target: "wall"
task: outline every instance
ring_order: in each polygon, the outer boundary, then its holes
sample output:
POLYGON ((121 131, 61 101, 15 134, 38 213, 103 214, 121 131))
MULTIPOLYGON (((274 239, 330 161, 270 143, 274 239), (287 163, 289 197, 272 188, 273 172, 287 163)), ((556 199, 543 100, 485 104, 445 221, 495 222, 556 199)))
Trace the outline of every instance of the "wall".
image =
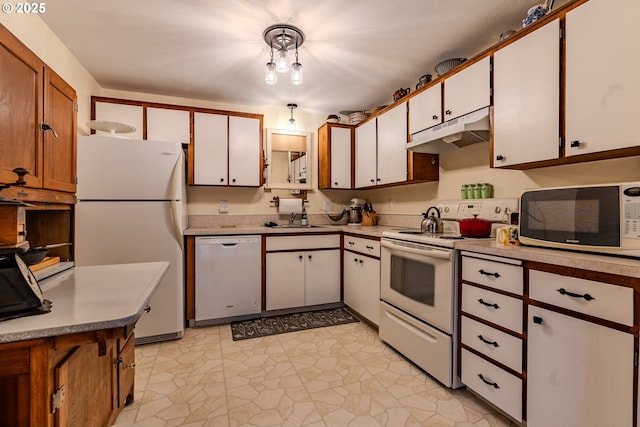
MULTIPOLYGON (((383 214, 400 214, 415 215, 423 211, 437 200, 459 198, 461 184, 486 182, 494 184, 496 197, 518 197, 523 188, 604 183, 640 180, 640 157, 635 157, 544 168, 528 171, 489 169, 489 143, 482 143, 452 152, 442 154, 440 160, 440 182, 361 191, 341 190, 316 190, 309 193, 309 214, 321 213, 324 209, 337 212, 353 197, 362 197, 372 202, 374 209, 383 214)), ((90 96, 94 95, 209 108, 264 114, 264 128, 287 128, 290 111, 286 106, 231 105, 204 100, 198 100, 112 90, 101 88, 95 80, 37 15, 0 14, 0 22, 19 38, 44 61, 77 90, 79 104, 78 121, 80 134, 88 134, 86 123, 90 118, 90 96)), ((230 215, 241 214, 271 214, 276 212, 269 202, 273 196, 291 197, 288 191, 241 188, 190 187, 188 193, 188 214, 193 215, 217 215, 220 201, 227 200, 230 215)), ((317 154, 317 129, 324 121, 324 117, 306 113, 301 105, 294 113, 298 130, 312 132, 315 144, 314 159, 317 154)), ((317 186, 317 170, 314 170, 314 182, 317 186)))

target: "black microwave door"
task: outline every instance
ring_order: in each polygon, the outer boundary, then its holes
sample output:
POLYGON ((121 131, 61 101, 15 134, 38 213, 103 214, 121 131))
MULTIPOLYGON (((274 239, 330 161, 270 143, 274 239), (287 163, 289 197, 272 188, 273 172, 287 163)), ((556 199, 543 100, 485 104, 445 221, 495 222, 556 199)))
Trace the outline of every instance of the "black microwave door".
POLYGON ((522 236, 544 241, 590 246, 620 247, 620 199, 618 186, 568 188, 533 191, 524 193, 521 199, 520 226, 520 232, 522 236))

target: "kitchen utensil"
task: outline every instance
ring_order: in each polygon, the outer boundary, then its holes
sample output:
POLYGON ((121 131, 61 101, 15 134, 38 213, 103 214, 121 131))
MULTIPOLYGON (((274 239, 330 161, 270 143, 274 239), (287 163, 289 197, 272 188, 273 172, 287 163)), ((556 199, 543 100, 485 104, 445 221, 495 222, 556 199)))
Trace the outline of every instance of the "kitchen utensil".
POLYGON ((410 88, 401 88, 394 92, 393 96, 394 102, 407 95, 410 93, 410 88))
POLYGON ((46 256, 48 252, 47 248, 42 247, 40 248, 32 248, 28 250, 24 253, 21 253, 20 256, 24 262, 28 265, 32 265, 37 264, 43 260, 46 256))
POLYGON ((477 218, 477 214, 472 218, 466 218, 458 220, 461 235, 465 237, 490 237, 491 231, 492 222, 481 218, 477 218))
POLYGON ((442 61, 435 66, 435 70, 439 77, 455 67, 461 64, 467 60, 466 58, 453 58, 442 61))
POLYGON ((443 230, 443 225, 442 221, 440 217, 440 211, 435 207, 430 207, 423 214, 423 219, 421 225, 421 231, 424 233, 441 233, 443 230), (430 211, 435 211, 437 216, 432 213, 429 216, 430 211))
POLYGON ((342 209, 344 210, 341 213, 337 214, 331 214, 325 211, 325 213, 331 220, 336 222, 341 220, 348 211, 346 209, 342 209))

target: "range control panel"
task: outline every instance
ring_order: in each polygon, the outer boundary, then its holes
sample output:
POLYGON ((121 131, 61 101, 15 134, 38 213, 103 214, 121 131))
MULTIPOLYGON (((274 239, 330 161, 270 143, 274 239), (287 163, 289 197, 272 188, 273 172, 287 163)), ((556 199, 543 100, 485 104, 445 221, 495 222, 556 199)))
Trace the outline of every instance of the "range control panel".
POLYGON ((518 198, 506 198, 502 199, 492 198, 490 199, 473 199, 440 201, 436 206, 440 212, 442 219, 454 220, 468 218, 473 218, 474 216, 494 222, 500 222, 509 223, 510 219, 510 215, 518 210, 518 198))

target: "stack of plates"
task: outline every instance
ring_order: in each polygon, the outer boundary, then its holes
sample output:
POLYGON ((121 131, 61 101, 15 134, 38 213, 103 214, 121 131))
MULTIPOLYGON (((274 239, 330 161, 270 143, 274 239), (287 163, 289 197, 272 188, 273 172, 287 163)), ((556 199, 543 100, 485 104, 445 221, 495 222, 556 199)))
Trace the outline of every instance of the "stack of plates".
POLYGON ((339 112, 344 116, 348 116, 349 118, 349 123, 352 124, 357 124, 359 123, 370 115, 368 111, 360 110, 356 110, 358 111, 343 111, 339 112))

